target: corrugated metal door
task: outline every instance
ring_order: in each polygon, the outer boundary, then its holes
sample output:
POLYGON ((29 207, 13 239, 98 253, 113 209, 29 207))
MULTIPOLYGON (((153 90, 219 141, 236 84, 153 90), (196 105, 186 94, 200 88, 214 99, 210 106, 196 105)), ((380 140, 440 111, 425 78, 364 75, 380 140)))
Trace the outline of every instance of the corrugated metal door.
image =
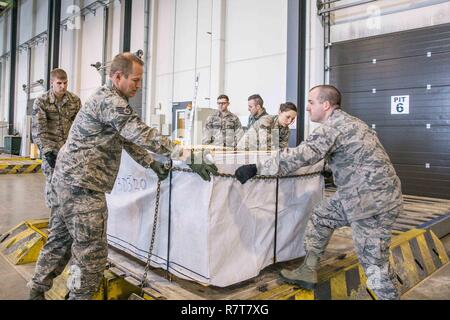
POLYGON ((330 83, 338 87, 343 92, 343 109, 353 115, 363 120, 377 131, 379 138, 389 154, 403 185, 403 193, 450 199, 450 25, 438 26, 343 42, 333 43, 331 50, 331 66, 330 83), (399 104, 404 96, 409 96, 409 113, 406 113, 405 105, 399 104), (391 103, 397 97, 396 103, 391 103))

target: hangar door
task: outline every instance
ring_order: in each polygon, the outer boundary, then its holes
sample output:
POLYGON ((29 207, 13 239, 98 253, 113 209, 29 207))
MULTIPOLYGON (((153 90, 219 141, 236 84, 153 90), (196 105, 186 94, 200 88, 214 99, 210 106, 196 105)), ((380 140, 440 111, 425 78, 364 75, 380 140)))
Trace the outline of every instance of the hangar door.
POLYGON ((331 47, 331 64, 330 83, 337 86, 343 92, 343 110, 360 118, 377 131, 379 137, 389 155, 402 182, 403 193, 450 199, 450 24, 449 24, 367 38, 335 43, 331 47))

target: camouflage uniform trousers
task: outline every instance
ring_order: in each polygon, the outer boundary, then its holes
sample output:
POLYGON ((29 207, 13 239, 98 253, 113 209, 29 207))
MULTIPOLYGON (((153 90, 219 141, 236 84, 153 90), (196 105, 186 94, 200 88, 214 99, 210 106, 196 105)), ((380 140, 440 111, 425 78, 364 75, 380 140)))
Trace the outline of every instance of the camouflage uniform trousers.
POLYGON ((71 259, 70 276, 67 283, 70 292, 69 299, 91 299, 93 294, 98 290, 107 262, 107 241, 106 237, 107 215, 107 208, 105 194, 87 189, 54 182, 56 192, 57 202, 54 213, 50 219, 49 237, 41 252, 35 268, 35 272, 28 287, 41 291, 48 291, 52 286, 54 278, 61 274, 71 259))
POLYGON ((373 291, 379 300, 399 300, 398 286, 397 281, 389 262, 389 248, 391 241, 391 229, 396 219, 402 211, 402 205, 389 211, 370 217, 349 222, 339 200, 334 198, 324 201, 314 208, 312 215, 307 225, 305 236, 305 248, 307 252, 312 251, 319 255, 322 255, 335 229, 346 226, 350 226, 352 230, 352 236, 354 245, 359 261, 363 268, 367 277, 367 287, 373 291))
POLYGON ((44 160, 43 158, 41 167, 46 179, 45 190, 45 201, 46 205, 48 208, 52 208, 52 204, 54 201, 53 197, 54 195, 52 192, 51 182, 54 169, 52 168, 51 167, 45 159, 44 160))

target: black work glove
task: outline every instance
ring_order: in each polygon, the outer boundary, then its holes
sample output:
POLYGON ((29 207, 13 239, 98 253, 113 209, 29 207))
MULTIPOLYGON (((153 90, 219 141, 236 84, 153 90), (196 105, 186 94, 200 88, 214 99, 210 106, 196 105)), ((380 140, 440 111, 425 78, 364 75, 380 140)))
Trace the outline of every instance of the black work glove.
POLYGON ((325 186, 328 187, 336 187, 336 185, 334 183, 333 174, 330 170, 324 169, 321 173, 324 178, 325 186))
POLYGON ((44 155, 47 162, 52 169, 54 169, 56 162, 57 157, 57 153, 52 152, 48 152, 44 155))
POLYGON ((257 168, 256 164, 250 164, 248 165, 244 165, 240 167, 235 171, 235 175, 237 179, 238 180, 243 184, 248 180, 252 178, 257 175, 257 168))
POLYGON ((218 169, 215 164, 208 164, 204 163, 200 164, 194 164, 196 163, 192 164, 188 164, 188 166, 204 180, 207 181, 211 181, 210 174, 217 176, 218 174, 218 169))
POLYGON ((165 180, 168 176, 170 172, 170 170, 172 166, 172 162, 170 161, 163 163, 157 161, 153 161, 150 166, 151 169, 155 172, 158 177, 158 180, 161 181, 165 180))
POLYGON ((325 170, 321 171, 322 176, 326 179, 329 179, 333 177, 333 175, 331 171, 324 169, 325 170))

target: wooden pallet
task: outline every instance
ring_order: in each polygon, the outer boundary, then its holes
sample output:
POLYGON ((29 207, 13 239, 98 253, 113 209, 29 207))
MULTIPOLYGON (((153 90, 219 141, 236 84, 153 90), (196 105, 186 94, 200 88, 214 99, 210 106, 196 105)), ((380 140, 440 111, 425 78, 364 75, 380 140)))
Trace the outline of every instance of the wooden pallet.
MULTIPOLYGON (((393 228, 393 233, 394 235, 402 233, 412 229, 420 228, 421 225, 430 221, 431 220, 440 218, 445 216, 450 215, 450 200, 417 196, 409 195, 403 195, 403 201, 404 209, 402 214, 398 218, 393 228)), ((325 191, 325 197, 331 197, 337 189, 328 187, 325 191)))
MULTIPOLYGON (((150 285, 153 292, 157 292, 166 299, 186 299, 191 300, 214 299, 229 300, 227 299, 247 300, 258 299, 258 297, 268 297, 275 291, 283 289, 286 295, 296 290, 295 286, 288 285, 279 279, 279 271, 284 268, 292 269, 300 265, 304 258, 300 258, 291 261, 274 264, 263 269, 258 276, 243 282, 224 288, 205 286, 195 282, 182 279, 171 275, 168 281, 169 275, 163 269, 152 268, 148 275, 150 285)), ((450 200, 404 195, 404 211, 394 226, 394 235, 416 228, 422 224, 450 213, 450 200)), ((335 265, 353 253, 353 244, 351 230, 348 226, 335 231, 323 257, 321 261, 322 268, 335 265)), ((110 249, 109 260, 126 275, 135 279, 141 279, 144 269, 143 263, 135 258, 114 249, 110 249)), ((336 189, 328 189, 324 192, 326 197, 332 196, 336 189)))

